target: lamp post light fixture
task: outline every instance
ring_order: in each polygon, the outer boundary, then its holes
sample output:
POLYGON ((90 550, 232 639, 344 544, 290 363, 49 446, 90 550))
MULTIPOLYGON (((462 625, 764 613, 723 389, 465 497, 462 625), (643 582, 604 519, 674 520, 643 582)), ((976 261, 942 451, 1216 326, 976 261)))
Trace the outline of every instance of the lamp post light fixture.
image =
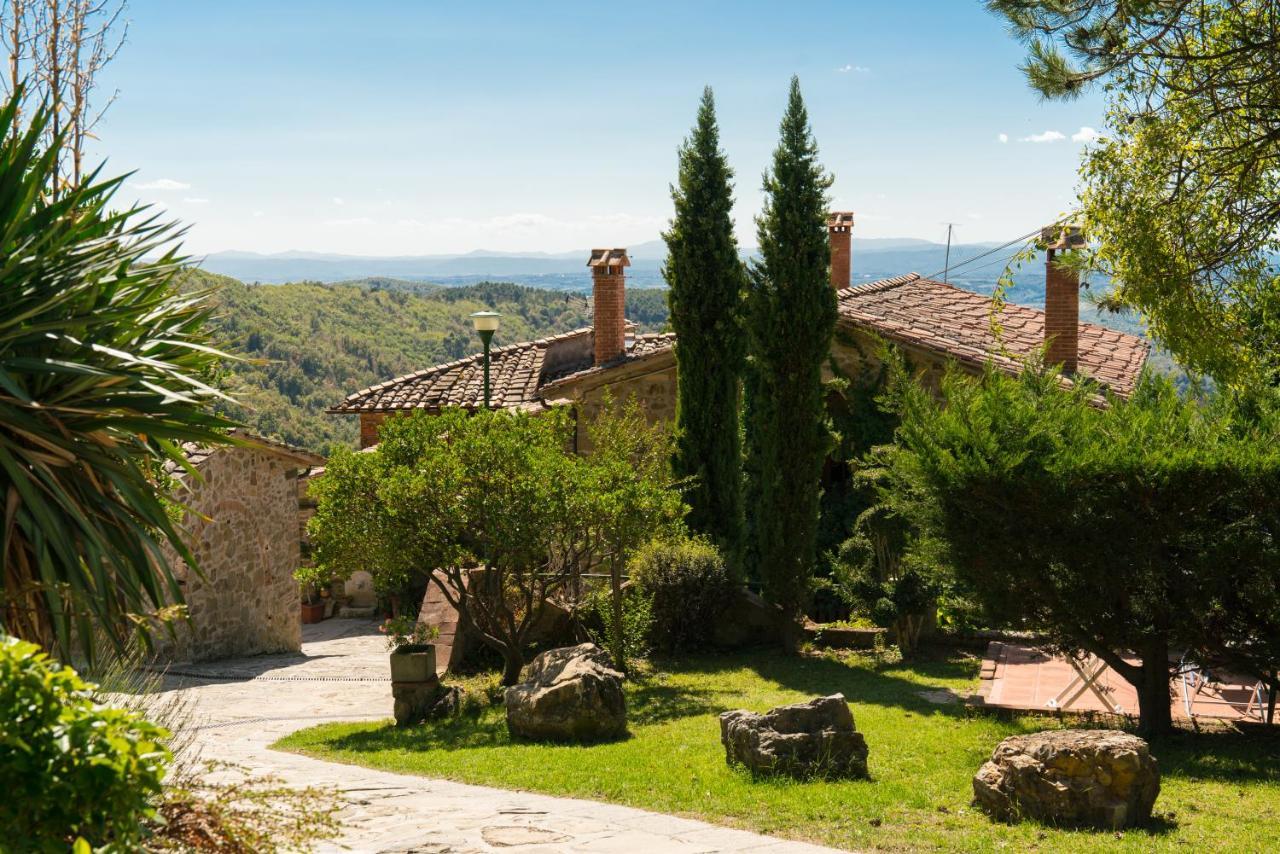
POLYGON ((470 315, 475 330, 480 336, 483 346, 483 394, 484 406, 486 410, 491 408, 490 401, 490 346, 493 336, 499 325, 501 314, 493 311, 479 311, 470 315))

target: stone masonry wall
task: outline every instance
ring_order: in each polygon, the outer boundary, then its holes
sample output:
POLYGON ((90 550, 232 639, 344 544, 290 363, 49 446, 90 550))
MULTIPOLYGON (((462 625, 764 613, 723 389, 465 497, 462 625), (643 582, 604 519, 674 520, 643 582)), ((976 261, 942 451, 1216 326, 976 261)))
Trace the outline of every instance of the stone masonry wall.
POLYGON ((299 589, 291 574, 301 564, 297 464, 255 447, 234 447, 215 450, 199 467, 204 482, 192 482, 190 475, 175 497, 191 509, 182 522, 186 540, 205 576, 201 578, 179 561, 174 553, 169 555, 183 588, 191 620, 190 627, 178 624, 176 645, 163 630, 156 634, 162 656, 175 660, 199 660, 299 650, 301 639, 299 589))
POLYGON ((632 397, 636 399, 650 424, 661 422, 668 423, 673 422, 676 408, 676 370, 674 361, 665 367, 634 376, 621 378, 617 381, 584 391, 578 399, 577 447, 580 452, 590 451, 590 444, 587 434, 587 426, 602 409, 606 395, 612 398, 615 406, 623 404, 632 397))

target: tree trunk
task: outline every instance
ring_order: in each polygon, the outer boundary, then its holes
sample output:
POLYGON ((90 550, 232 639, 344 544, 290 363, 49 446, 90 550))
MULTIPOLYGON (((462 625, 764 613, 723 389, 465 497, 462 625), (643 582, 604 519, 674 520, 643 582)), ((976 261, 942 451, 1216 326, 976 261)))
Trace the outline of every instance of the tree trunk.
POLYGON ((1168 645, 1164 639, 1150 641, 1143 646, 1138 690, 1139 696, 1139 719, 1138 734, 1145 739, 1161 738, 1172 732, 1172 723, 1168 645))
POLYGON ((778 634, 782 652, 787 655, 796 655, 799 651, 800 642, 803 636, 803 628, 799 617, 782 611, 779 614, 779 627, 778 634))
POLYGON ((622 585, 620 568, 617 561, 611 561, 610 577, 611 589, 611 625, 609 633, 611 638, 613 664, 616 669, 625 674, 627 670, 627 655, 623 613, 622 585))
POLYGON ((504 667, 502 681, 503 686, 511 686, 517 684, 520 680, 520 675, 524 662, 517 649, 506 648, 501 651, 504 659, 504 667))

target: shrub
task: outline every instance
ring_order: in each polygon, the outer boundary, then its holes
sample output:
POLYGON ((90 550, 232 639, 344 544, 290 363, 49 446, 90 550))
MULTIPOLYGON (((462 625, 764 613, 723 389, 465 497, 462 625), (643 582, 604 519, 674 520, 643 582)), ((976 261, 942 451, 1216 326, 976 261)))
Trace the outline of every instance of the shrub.
POLYGON ((719 551, 705 539, 693 538, 652 542, 637 553, 630 564, 631 576, 642 595, 651 599, 651 645, 655 650, 666 653, 693 651, 708 645, 711 636, 713 620, 735 590, 733 579, 719 551))
POLYGON ((651 652, 653 632, 652 597, 637 587, 624 591, 621 597, 621 621, 622 643, 611 642, 613 616, 611 591, 608 586, 599 586, 588 593, 579 611, 579 625, 593 643, 611 651, 615 666, 627 673, 635 659, 643 658, 651 652), (624 650, 629 660, 621 662, 617 661, 617 654, 612 650, 620 647, 624 650))
POLYGON ((854 486, 868 506, 855 520, 851 537, 842 544, 835 569, 837 585, 854 612, 870 617, 877 625, 891 627, 902 655, 910 655, 916 646, 923 627, 941 589, 939 582, 943 572, 911 519, 911 485, 894 480, 897 471, 892 467, 893 455, 899 451, 892 446, 881 446, 867 454, 854 478, 854 486))
POLYGON ((163 743, 169 734, 131 711, 100 706, 93 700, 91 687, 70 668, 58 665, 31 643, 5 636, 0 642, 0 769, 0 827, 5 828, 4 844, 22 851, 67 850, 68 844, 80 838, 95 848, 112 842, 125 851, 138 840, 143 822, 154 817, 153 801, 158 795, 171 755, 163 743))

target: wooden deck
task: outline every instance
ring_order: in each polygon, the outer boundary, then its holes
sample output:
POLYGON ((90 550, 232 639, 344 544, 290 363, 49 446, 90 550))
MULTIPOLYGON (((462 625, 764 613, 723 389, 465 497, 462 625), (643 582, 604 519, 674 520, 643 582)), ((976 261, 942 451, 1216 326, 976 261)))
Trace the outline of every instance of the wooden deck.
MULTIPOLYGON (((980 694, 985 707, 1040 712, 1055 712, 1054 700, 1058 698, 1061 711, 1106 714, 1118 710, 1120 714, 1136 715, 1138 708, 1137 691, 1108 667, 1096 680, 1099 696, 1087 688, 1079 693, 1078 673, 1065 658, 1050 655, 1031 645, 993 641, 988 647, 982 666, 980 694), (1066 691, 1073 681, 1077 682, 1075 690, 1066 691), (1077 692, 1074 700, 1065 702, 1077 692)), ((1214 680, 1205 684, 1199 692, 1191 691, 1191 717, 1217 720, 1262 722, 1266 716, 1265 699, 1262 709, 1253 698, 1253 682, 1231 674, 1215 673, 1214 680)), ((1170 702, 1174 718, 1187 719, 1181 677, 1170 682, 1170 702)))

